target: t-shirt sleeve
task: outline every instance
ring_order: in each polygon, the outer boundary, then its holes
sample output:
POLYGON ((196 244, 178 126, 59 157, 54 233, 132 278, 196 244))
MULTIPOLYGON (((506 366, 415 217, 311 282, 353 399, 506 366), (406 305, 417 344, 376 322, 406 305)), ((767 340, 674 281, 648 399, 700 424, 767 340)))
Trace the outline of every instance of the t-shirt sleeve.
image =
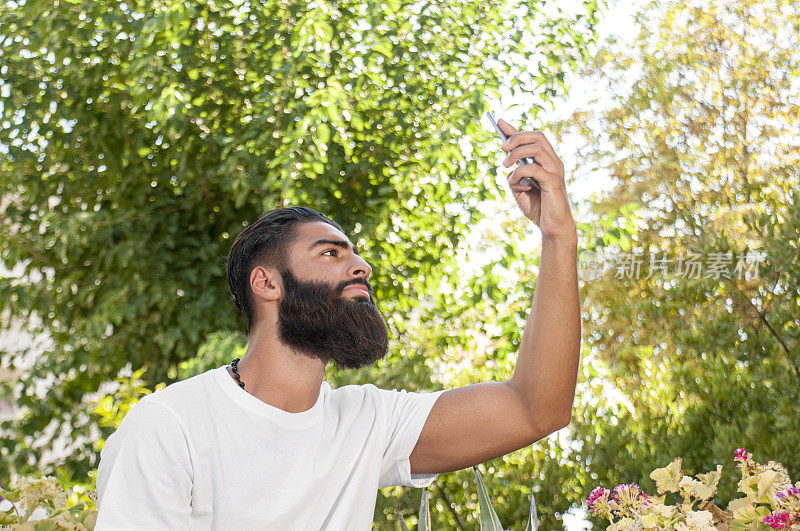
POLYGON ((191 508, 192 468, 186 435, 175 415, 163 405, 145 398, 134 406, 124 418, 117 431, 109 437, 102 450, 97 479, 99 509, 96 527, 97 531, 134 529, 139 530, 188 529, 191 508))
POLYGON ((431 409, 439 396, 443 391, 428 393, 409 392, 404 390, 380 390, 388 404, 388 439, 386 448, 383 458, 379 488, 391 486, 400 486, 427 487, 435 480, 438 474, 411 474, 409 458, 414 448, 431 409))

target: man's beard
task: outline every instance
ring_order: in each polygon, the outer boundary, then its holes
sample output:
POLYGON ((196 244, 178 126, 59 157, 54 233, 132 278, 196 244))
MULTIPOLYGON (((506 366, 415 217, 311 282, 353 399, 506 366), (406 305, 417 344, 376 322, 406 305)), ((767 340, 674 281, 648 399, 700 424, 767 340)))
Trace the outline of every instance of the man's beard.
POLYGON ((353 283, 369 287, 367 280, 359 279, 343 282, 336 286, 320 281, 299 281, 287 268, 281 271, 286 294, 279 305, 278 326, 279 339, 287 346, 305 355, 321 359, 326 362, 332 360, 340 368, 360 368, 371 364, 385 356, 388 350, 388 331, 384 318, 374 303, 360 296, 359 300, 342 297, 343 289, 353 283))

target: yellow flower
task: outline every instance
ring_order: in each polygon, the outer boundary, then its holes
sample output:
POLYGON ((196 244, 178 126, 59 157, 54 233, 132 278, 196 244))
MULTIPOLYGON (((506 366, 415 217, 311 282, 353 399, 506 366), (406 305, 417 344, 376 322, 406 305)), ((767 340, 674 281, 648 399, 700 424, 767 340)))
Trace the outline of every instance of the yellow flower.
POLYGON ((750 466, 748 471, 743 471, 743 479, 739 482, 738 487, 739 491, 743 493, 749 498, 756 502, 774 504, 775 498, 775 494, 786 487, 791 485, 791 480, 786 469, 779 463, 771 461, 764 465, 750 461, 747 462, 750 466))
POLYGON ((740 521, 744 523, 750 523, 758 519, 759 515, 756 511, 756 505, 752 498, 747 497, 733 500, 728 504, 728 510, 733 513, 733 517, 736 521, 740 521))
POLYGON ((663 496, 661 504, 654 506, 654 511, 661 516, 667 518, 671 518, 676 515, 678 511, 677 507, 673 506, 668 506, 663 504, 663 496))
POLYGON ((650 478, 655 481, 660 494, 667 492, 678 492, 678 486, 683 475, 681 467, 682 459, 680 458, 675 458, 667 467, 654 470, 650 475, 650 478))
POLYGON ((775 500, 775 494, 786 487, 791 485, 791 481, 785 468, 779 464, 774 462, 770 462, 766 465, 758 465, 755 474, 751 476, 744 477, 738 484, 739 491, 745 494, 747 498, 760 503, 768 503, 773 504, 775 500))
POLYGON ((758 494, 762 497, 762 501, 772 504, 775 499, 775 495, 786 487, 791 485, 791 480, 786 469, 781 464, 771 461, 766 465, 759 466, 760 471, 755 476, 759 477, 758 486, 758 494))
POLYGON ((655 529, 659 527, 659 518, 658 514, 652 513, 641 515, 640 520, 642 524, 645 529, 655 529))
POLYGON ((700 474, 696 476, 699 480, 692 479, 688 477, 684 477, 680 480, 679 485, 685 496, 691 496, 700 501, 706 500, 714 496, 716 492, 718 483, 721 476, 722 466, 718 465, 716 470, 705 474, 700 474))
POLYGON ((44 477, 38 480, 34 480, 26 477, 18 477, 15 482, 15 488, 20 490, 20 503, 28 512, 32 512, 43 500, 51 500, 56 510, 62 510, 66 508, 67 496, 66 494, 56 479, 52 477, 44 477))
POLYGON ((607 529, 607 531, 630 531, 641 530, 642 528, 641 524, 637 521, 631 518, 625 517, 614 523, 610 525, 607 529))
POLYGON ((754 501, 758 499, 758 484, 760 477, 758 476, 747 476, 738 482, 738 490, 744 494, 745 494, 747 500, 751 500, 754 501))
POLYGON ((75 520, 70 513, 65 511, 61 513, 52 519, 52 522, 64 529, 68 529, 72 531, 88 531, 87 527, 82 523, 75 520))
POLYGON ((702 510, 700 511, 688 511, 685 516, 683 522, 679 522, 675 524, 675 531, 716 531, 716 529, 713 525, 713 519, 711 513, 707 511, 702 510))

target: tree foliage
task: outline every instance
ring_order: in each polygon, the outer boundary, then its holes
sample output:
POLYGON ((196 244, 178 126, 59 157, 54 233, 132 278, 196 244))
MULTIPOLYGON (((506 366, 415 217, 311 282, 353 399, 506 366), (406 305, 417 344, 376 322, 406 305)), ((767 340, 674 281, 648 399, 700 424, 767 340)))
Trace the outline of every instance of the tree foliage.
MULTIPOLYGON (((98 463, 93 441, 112 429, 100 421, 115 410, 93 411, 92 401, 114 392, 116 379, 141 374, 147 389, 229 360, 242 343, 243 321, 228 302, 223 260, 236 234, 263 211, 284 204, 304 204, 325 212, 343 226, 372 266, 377 297, 397 339, 383 364, 358 373, 328 375, 336 383, 369 381, 413 390, 436 388, 446 346, 473 334, 444 326, 413 336, 433 315, 442 323, 458 308, 475 307, 473 327, 496 314, 479 315, 480 302, 504 298, 499 273, 468 282, 459 277, 455 256, 483 201, 497 197, 488 133, 478 124, 486 102, 508 80, 517 93, 535 94, 541 104, 564 92, 564 73, 583 61, 596 24, 596 1, 585 1, 575 15, 544 9, 534 1, 470 3, 392 0, 386 2, 206 1, 111 2, 104 0, 43 2, 34 0, 0 5, 1 102, 0 145, 5 152, 0 162, 0 260, 16 273, 0 279, 0 308, 5 324, 18 319, 53 339, 45 352, 2 353, 2 365, 22 370, 22 379, 2 389, 22 408, 18 421, 4 423, 0 435, 0 476, 61 465, 79 477, 98 463), (65 456, 53 461, 45 457, 57 441, 66 441, 65 456)), ((497 314, 506 345, 495 366, 508 372, 507 356, 521 333, 512 314, 497 314)), ((392 519, 382 497, 379 518, 392 519)), ((474 346, 466 342, 462 357, 471 359, 474 346)), ((524 523, 526 502, 517 505, 524 523)), ((516 313, 527 308, 518 296, 516 313)))
MULTIPOLYGON (((577 167, 601 167, 609 172, 613 187, 591 201, 592 222, 584 226, 584 247, 612 258, 607 274, 583 283, 585 338, 592 355, 585 359, 579 390, 582 399, 571 426, 570 456, 566 462, 582 470, 578 502, 597 484, 639 483, 655 493, 648 472, 682 456, 688 470, 710 470, 717 464, 730 464, 735 448, 745 447, 763 462, 774 460, 784 463, 793 477, 800 475, 798 420, 800 416, 800 281, 798 237, 800 220, 798 114, 800 4, 789 1, 755 1, 699 2, 680 0, 647 4, 636 17, 640 32, 633 46, 612 39, 603 46, 584 74, 603 88, 597 100, 560 125, 563 133, 578 133, 587 140, 577 167), (737 262, 755 251, 763 254, 759 271, 736 271, 737 262), (727 273, 715 275, 711 266, 716 258, 729 259, 727 273), (636 251, 641 252, 641 273, 628 275, 636 251), (694 274, 686 267, 692 252, 704 268, 694 274), (656 271, 654 258, 672 260, 665 271, 656 271)), ((735 494, 736 470, 727 465, 719 502, 728 502, 735 494)))

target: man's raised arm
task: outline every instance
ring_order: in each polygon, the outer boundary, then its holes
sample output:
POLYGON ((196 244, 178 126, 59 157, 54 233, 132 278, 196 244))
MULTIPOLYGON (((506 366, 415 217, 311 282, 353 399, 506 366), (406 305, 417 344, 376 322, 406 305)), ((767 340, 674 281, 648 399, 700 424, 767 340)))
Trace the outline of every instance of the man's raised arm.
POLYGON ((510 166, 523 157, 533 157, 536 163, 519 166, 509 177, 509 184, 520 210, 542 230, 541 260, 531 309, 524 331, 513 377, 508 381, 480 383, 445 391, 433 406, 410 458, 412 473, 436 473, 460 469, 486 461, 526 446, 567 425, 570 421, 578 370, 581 330, 577 270, 577 233, 566 192, 563 164, 542 132, 518 132, 508 123, 500 120, 499 125, 510 138, 502 147, 509 155, 504 165, 510 166), (524 177, 532 177, 539 182, 541 192, 520 181, 524 177))

